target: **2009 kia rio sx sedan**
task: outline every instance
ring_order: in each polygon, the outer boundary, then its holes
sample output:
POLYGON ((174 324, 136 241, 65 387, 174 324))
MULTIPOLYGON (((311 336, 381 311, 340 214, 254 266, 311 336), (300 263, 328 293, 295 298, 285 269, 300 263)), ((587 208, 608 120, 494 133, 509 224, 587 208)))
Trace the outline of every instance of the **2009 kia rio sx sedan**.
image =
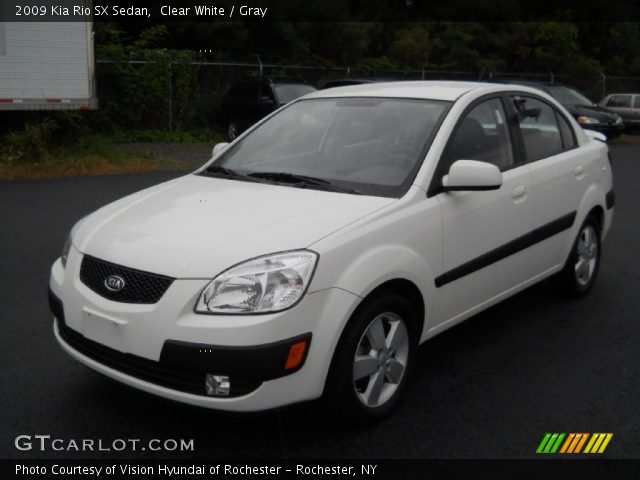
POLYGON ((511 85, 445 82, 408 82, 345 87, 313 93, 278 110, 231 143, 216 145, 212 159, 195 173, 146 189, 101 208, 77 223, 51 273, 50 297, 56 339, 71 356, 99 372, 136 388, 174 400, 222 410, 257 411, 325 396, 332 408, 354 421, 377 420, 397 406, 406 388, 418 344, 554 273, 570 293, 588 293, 597 275, 602 243, 612 222, 614 199, 608 150, 597 134, 584 131, 556 100, 535 89, 511 85))

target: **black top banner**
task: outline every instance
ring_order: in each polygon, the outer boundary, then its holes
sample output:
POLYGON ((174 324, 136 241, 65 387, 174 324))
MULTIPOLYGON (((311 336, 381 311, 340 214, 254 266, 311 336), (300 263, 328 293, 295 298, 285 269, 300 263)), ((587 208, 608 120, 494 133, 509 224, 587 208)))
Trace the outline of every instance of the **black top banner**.
POLYGON ((429 0, 191 0, 94 0, 5 0, 0 8, 0 21, 10 22, 15 21, 62 22, 91 20, 95 22, 152 22, 156 23, 179 22, 243 22, 247 21, 358 22, 372 21, 381 22, 470 21, 495 22, 522 21, 579 21, 584 22, 631 21, 640 19, 640 2, 636 0, 631 1, 615 0, 604 3, 594 0, 449 0, 445 2, 429 0))

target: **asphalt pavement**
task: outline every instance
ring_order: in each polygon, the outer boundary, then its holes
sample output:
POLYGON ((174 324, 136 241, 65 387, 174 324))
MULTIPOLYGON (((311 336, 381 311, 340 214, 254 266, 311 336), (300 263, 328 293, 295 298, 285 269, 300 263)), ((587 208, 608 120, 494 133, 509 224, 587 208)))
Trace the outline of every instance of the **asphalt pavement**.
POLYGON ((339 424, 318 401, 261 414, 227 414, 178 404, 123 386, 96 373, 71 359, 55 342, 46 296, 50 264, 58 257, 69 228, 82 216, 119 197, 179 175, 175 172, 0 183, 0 304, 0 386, 0 458, 92 458, 105 457, 148 458, 150 452, 21 452, 13 446, 17 435, 48 434, 62 439, 173 438, 194 439, 195 452, 171 454, 176 458, 203 457, 223 459, 368 458, 532 458, 544 432, 614 432, 606 453, 609 458, 640 458, 640 146, 613 146, 612 151, 616 198, 614 225, 606 241, 599 277, 589 297, 568 301, 548 280, 432 339, 420 348, 412 382, 403 405, 392 417, 375 426, 356 430, 339 424))

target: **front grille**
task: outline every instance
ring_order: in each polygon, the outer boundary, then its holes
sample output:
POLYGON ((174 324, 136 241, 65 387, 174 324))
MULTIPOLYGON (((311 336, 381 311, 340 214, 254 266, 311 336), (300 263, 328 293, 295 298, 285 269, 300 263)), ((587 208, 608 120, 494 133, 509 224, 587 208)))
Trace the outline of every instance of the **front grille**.
MULTIPOLYGON (((58 319, 57 323, 60 335, 65 342, 77 351, 101 364, 141 380, 168 388, 198 395, 206 396, 205 377, 208 372, 196 369, 170 365, 140 357, 132 354, 120 352, 91 340, 65 325, 63 320, 58 319)), ((245 395, 255 390, 262 384, 262 380, 254 379, 232 378, 229 397, 235 397, 245 395)))
POLYGON ((143 304, 152 304, 158 302, 174 280, 173 278, 156 274, 145 272, 104 261, 85 254, 82 261, 80 272, 80 279, 85 285, 98 294, 108 299, 119 302, 143 304), (110 291, 105 284, 105 280, 112 275, 116 275, 124 279, 124 287, 118 291, 110 291))

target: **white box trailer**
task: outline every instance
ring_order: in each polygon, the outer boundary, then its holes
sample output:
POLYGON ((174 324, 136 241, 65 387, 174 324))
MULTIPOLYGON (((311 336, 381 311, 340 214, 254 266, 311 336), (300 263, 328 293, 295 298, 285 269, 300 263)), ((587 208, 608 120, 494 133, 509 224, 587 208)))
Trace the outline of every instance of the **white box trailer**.
POLYGON ((10 22, 0 22, 0 110, 84 110, 97 108, 92 21, 56 22, 17 22, 10 22))

